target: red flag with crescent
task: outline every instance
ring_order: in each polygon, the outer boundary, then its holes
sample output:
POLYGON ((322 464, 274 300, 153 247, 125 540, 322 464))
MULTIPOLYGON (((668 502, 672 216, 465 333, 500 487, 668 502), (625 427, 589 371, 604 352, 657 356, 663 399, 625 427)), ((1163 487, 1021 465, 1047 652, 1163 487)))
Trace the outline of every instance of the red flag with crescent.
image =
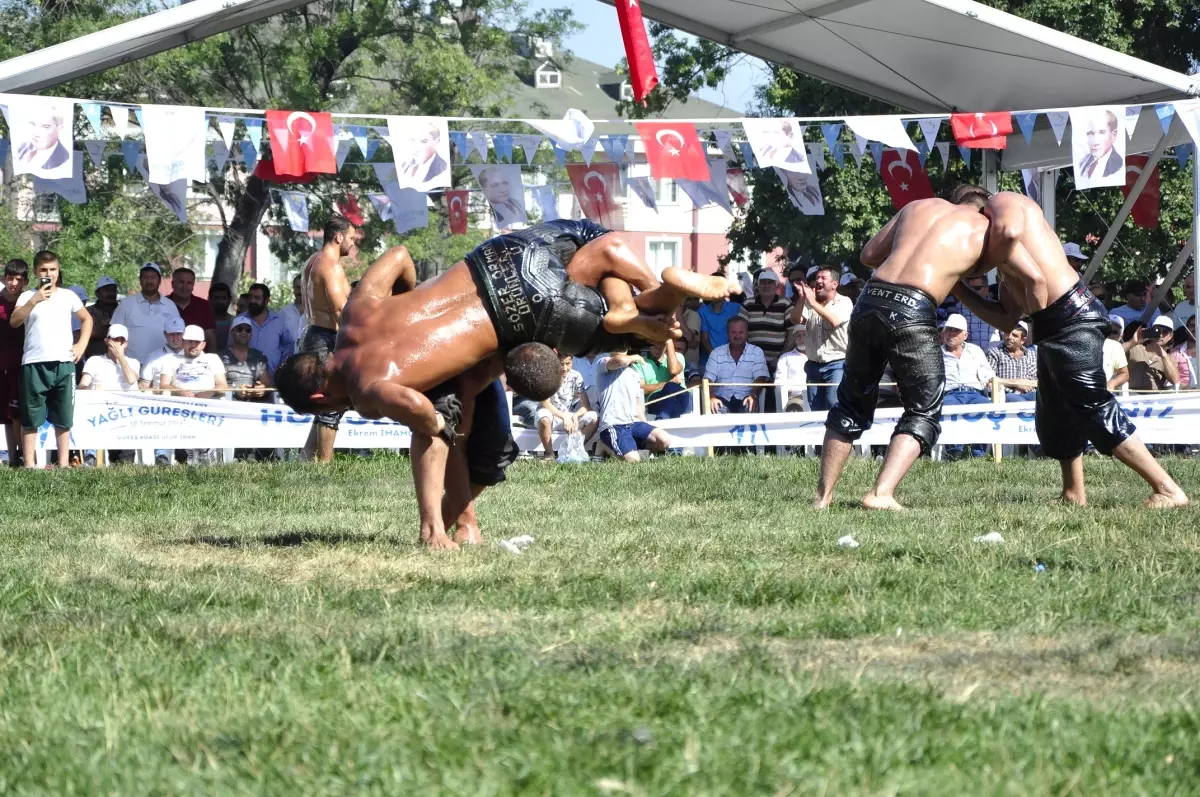
POLYGON ((1013 132, 1012 117, 1009 112, 995 112, 991 113, 977 113, 951 114, 952 132, 958 145, 974 149, 988 149, 1001 150, 1006 149, 1007 136, 1013 132))
POLYGON ((352 194, 348 194, 342 199, 337 201, 335 205, 337 212, 353 224, 361 227, 364 223, 365 219, 360 205, 356 197, 352 194))
POLYGON ((902 150, 888 149, 882 156, 880 166, 880 174, 890 195, 896 210, 899 210, 913 200, 933 198, 934 193, 927 174, 920 162, 918 153, 913 150, 902 150))
POLYGON ((275 174, 282 176, 302 176, 309 173, 337 173, 332 115, 327 113, 279 110, 267 110, 266 119, 271 145, 275 174))
POLYGON ((727 186, 735 204, 740 207, 745 206, 749 199, 747 183, 745 177, 743 169, 739 168, 731 168, 726 170, 726 178, 727 186))
POLYGON ((566 168, 582 212, 588 219, 608 229, 620 231, 624 229, 624 218, 623 209, 615 201, 620 192, 619 165, 615 163, 595 163, 590 166, 583 164, 568 164, 566 168))
POLYGON ((683 179, 706 182, 711 179, 705 146, 701 143, 695 125, 676 122, 634 122, 645 148, 652 176, 656 179, 683 179))
POLYGON ((636 102, 642 102, 659 81, 652 51, 645 28, 639 0, 617 0, 616 7, 630 74, 630 80, 636 102))
MULTIPOLYGON (((1142 191, 1133 205, 1132 215, 1137 226, 1145 228, 1157 228, 1159 224, 1160 198, 1160 174, 1156 165, 1142 191)), ((1148 164, 1148 155, 1127 155, 1125 161, 1126 183, 1122 188, 1123 196, 1128 197, 1135 183, 1148 164)))
POLYGON ((468 223, 469 191, 463 190, 449 190, 445 191, 450 230, 453 235, 466 235, 468 223))

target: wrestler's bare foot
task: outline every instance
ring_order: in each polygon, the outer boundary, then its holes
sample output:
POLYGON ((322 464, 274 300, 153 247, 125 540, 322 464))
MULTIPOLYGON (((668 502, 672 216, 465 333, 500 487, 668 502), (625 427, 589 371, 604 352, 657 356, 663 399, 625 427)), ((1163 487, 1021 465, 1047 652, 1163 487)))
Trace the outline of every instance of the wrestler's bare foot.
POLYGON ((1057 499, 1053 501, 1054 504, 1063 505, 1073 505, 1082 507, 1087 505, 1086 494, 1082 492, 1068 491, 1064 490, 1057 499))
POLYGON ((476 526, 467 526, 459 522, 454 538, 454 542, 460 545, 478 545, 483 543, 483 538, 480 529, 476 526))
POLYGON ((731 295, 743 293, 740 284, 735 280, 731 280, 721 277, 703 275, 677 267, 669 267, 663 270, 661 279, 663 283, 705 301, 727 298, 731 295))
POLYGON ((1189 500, 1185 493, 1175 485, 1173 491, 1156 491, 1150 498, 1145 501, 1145 507, 1152 509, 1170 509, 1182 507, 1188 504, 1189 500))
POLYGON ((831 498, 815 497, 812 503, 812 508, 818 510, 826 509, 831 504, 831 498))
POLYGON ((869 510, 902 511, 907 511, 904 507, 891 496, 879 496, 872 491, 865 495, 862 501, 863 508, 869 510))
POLYGON ((637 336, 651 342, 661 343, 673 337, 677 331, 680 336, 683 334, 660 316, 652 316, 640 314, 626 323, 623 331, 637 336))
POLYGON ((432 550, 459 550, 459 545, 448 537, 443 530, 429 534, 423 532, 420 541, 422 545, 432 550))

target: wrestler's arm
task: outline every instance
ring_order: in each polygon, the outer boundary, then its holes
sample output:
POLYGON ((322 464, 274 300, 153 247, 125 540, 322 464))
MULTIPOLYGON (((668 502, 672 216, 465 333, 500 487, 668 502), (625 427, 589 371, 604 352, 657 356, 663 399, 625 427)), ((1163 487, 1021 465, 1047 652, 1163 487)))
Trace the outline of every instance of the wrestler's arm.
POLYGON ((987 235, 985 260, 1019 283, 1026 298, 1025 306, 1033 308, 1038 306, 1037 298, 1039 291, 1044 294, 1046 281, 1042 272, 1021 242, 1027 231, 1025 197, 1008 195, 1004 192, 990 198, 982 213, 991 220, 987 235))
POLYGON ((960 281, 952 288, 952 295, 973 313, 990 325, 1006 333, 1016 327, 1020 319, 1020 313, 1018 309, 1010 306, 1009 302, 998 301, 984 298, 960 281))
POLYGON ((872 269, 877 268, 883 264, 891 253, 894 239, 894 231, 901 214, 898 213, 868 241, 860 255, 860 261, 866 266, 872 269))
POLYGON ((354 408, 362 417, 370 419, 389 418, 410 428, 413 433, 436 436, 445 428, 445 421, 425 395, 417 391, 389 381, 380 380, 369 385, 354 399, 354 408))
POLYGON ((415 265, 406 247, 399 245, 391 248, 369 266, 353 292, 355 296, 364 297, 385 298, 393 295, 393 287, 399 282, 410 287, 416 285, 415 265))

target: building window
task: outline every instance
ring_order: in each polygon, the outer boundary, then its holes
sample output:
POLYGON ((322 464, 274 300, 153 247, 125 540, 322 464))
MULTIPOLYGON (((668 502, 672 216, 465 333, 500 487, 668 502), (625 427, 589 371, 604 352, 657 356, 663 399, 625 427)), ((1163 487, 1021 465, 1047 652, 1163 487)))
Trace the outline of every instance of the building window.
POLYGON ((678 187, 674 180, 670 179, 655 180, 655 199, 658 204, 678 204, 678 187))
POLYGON ((632 86, 627 80, 620 85, 620 99, 626 101, 634 101, 634 94, 632 86))
POLYGON ((647 262, 656 275, 660 275, 665 268, 680 265, 680 242, 676 240, 661 240, 651 240, 647 242, 647 262))
POLYGON ((538 70, 536 74, 536 84, 538 88, 558 88, 561 84, 561 76, 560 72, 548 67, 543 67, 538 70))

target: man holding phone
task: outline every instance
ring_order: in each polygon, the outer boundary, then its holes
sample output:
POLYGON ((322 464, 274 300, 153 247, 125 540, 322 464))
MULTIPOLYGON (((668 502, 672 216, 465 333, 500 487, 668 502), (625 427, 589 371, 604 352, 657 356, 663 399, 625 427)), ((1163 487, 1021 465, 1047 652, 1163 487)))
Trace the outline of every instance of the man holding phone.
POLYGON ((34 451, 38 429, 49 419, 55 428, 58 467, 68 467, 70 429, 72 425, 75 383, 75 363, 82 358, 91 333, 92 319, 78 297, 70 291, 57 289, 60 267, 56 253, 44 249, 36 254, 34 260, 35 288, 22 293, 9 320, 11 327, 24 327, 26 332, 22 360, 22 375, 20 393, 20 418, 22 429, 22 451, 25 467, 35 467, 34 451), (80 321, 79 343, 73 342, 71 315, 80 321))

